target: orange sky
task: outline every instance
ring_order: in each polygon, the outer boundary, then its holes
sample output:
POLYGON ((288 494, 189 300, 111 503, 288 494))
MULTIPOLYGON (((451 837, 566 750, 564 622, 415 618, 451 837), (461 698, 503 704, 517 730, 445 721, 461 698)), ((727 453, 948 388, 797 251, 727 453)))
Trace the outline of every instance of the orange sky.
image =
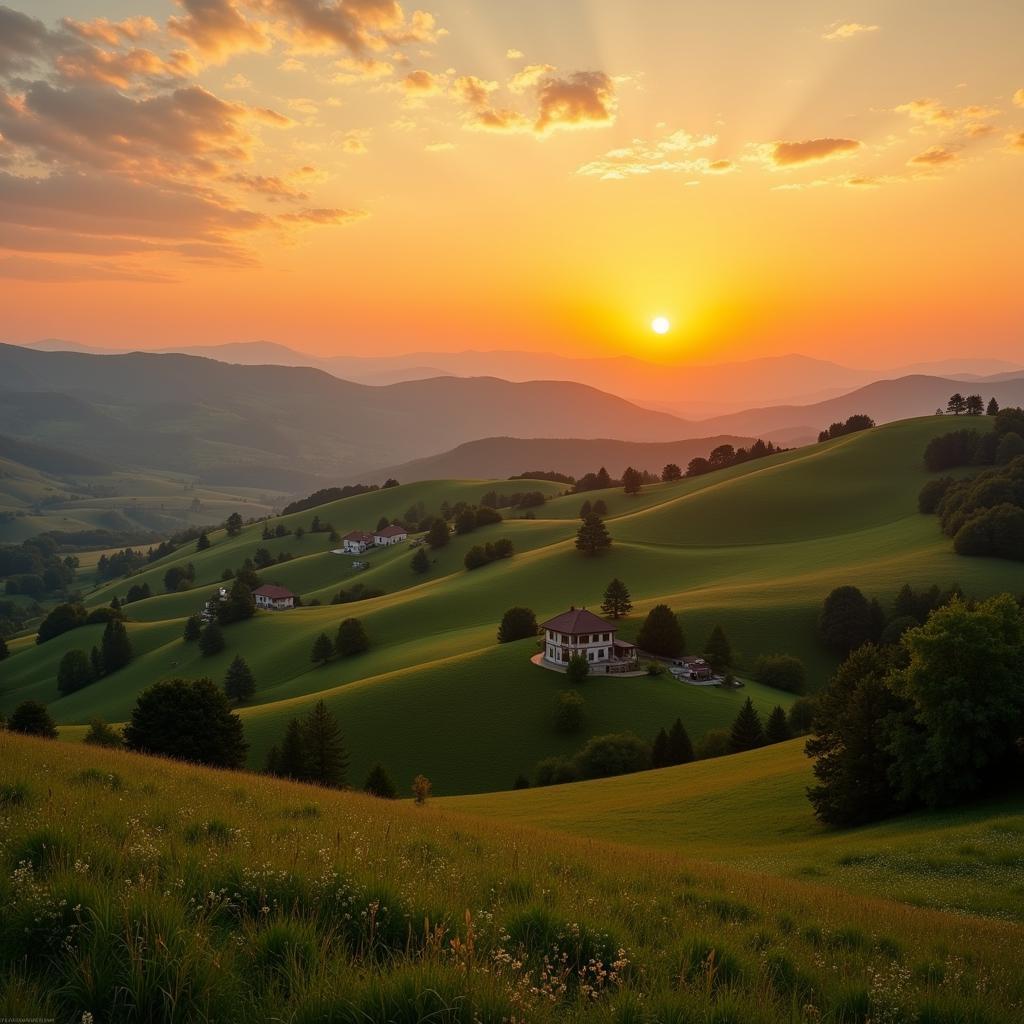
POLYGON ((424 10, 378 0, 9 0, 0 9, 0 339, 16 342, 54 336, 102 345, 147 347, 265 339, 320 353, 384 354, 426 349, 509 348, 703 362, 798 351, 855 365, 890 366, 960 354, 1024 359, 1024 303, 1019 252, 1024 216, 1024 6, 999 2, 804 3, 542 0, 439 0, 424 10), (674 323, 665 339, 648 327, 659 313, 674 323))

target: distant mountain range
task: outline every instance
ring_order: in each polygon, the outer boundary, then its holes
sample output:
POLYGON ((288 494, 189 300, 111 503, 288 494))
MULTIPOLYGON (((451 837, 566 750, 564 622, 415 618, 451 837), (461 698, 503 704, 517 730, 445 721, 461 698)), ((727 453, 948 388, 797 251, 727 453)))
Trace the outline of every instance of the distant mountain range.
MULTIPOLYGON (((857 369, 797 354, 717 364, 670 366, 630 357, 578 358, 523 351, 416 352, 394 356, 313 356, 273 342, 259 341, 185 347, 162 350, 206 357, 241 365, 310 366, 350 381, 378 386, 439 376, 494 377, 510 381, 563 380, 585 384, 642 405, 689 419, 701 419, 768 405, 804 405, 836 397, 877 380, 921 374, 955 378, 962 381, 985 379, 995 374, 1024 375, 1024 367, 1000 360, 970 357, 909 365, 884 371, 857 369)), ((111 355, 115 350, 98 348, 49 338, 30 347, 111 355)))

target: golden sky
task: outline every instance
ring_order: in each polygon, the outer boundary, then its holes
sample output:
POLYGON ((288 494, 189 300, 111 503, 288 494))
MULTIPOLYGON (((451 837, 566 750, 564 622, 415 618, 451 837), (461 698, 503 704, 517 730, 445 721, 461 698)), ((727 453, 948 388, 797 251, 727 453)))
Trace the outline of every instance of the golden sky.
POLYGON ((884 366, 964 354, 1024 359, 1024 290, 1020 251, 1024 216, 1024 5, 1005 0, 765 3, 761 0, 515 0, 425 0, 425 9, 389 0, 5 0, 0 0, 0 339, 17 342, 53 337, 114 346, 162 346, 267 339, 317 353, 383 354, 421 350, 520 348, 574 355, 626 353, 662 361, 715 361, 797 351, 854 365, 884 366), (649 329, 658 314, 674 324, 663 338, 649 329))

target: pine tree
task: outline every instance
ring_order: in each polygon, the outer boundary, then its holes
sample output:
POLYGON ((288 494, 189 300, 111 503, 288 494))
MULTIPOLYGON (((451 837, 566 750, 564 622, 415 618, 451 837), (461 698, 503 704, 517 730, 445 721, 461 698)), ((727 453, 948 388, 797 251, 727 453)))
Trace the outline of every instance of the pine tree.
POLYGON ((110 619, 107 624, 101 640, 100 651, 105 674, 109 674, 125 666, 132 660, 133 650, 123 622, 119 619, 110 619))
POLYGON ((763 745, 765 741, 764 732, 759 714, 753 705, 752 700, 748 697, 739 712, 732 726, 729 739, 730 749, 733 753, 754 749, 763 745))
POLYGON ((429 571, 431 563, 425 547, 420 547, 413 556, 410 564, 413 572, 419 574, 423 574, 429 571))
POLYGON ((992 397, 987 405, 986 414, 988 416, 996 416, 1000 410, 999 404, 995 397, 992 397))
POLYGON ((202 630, 198 642, 199 649, 203 655, 207 657, 212 656, 224 650, 225 646, 224 636, 219 624, 215 621, 210 621, 202 630))
POLYGON ((251 588, 247 584, 242 578, 235 578, 226 598, 218 603, 216 610, 217 620, 222 626, 249 619, 255 615, 256 607, 251 588))
POLYGON ((293 719, 288 722, 280 749, 278 761, 278 775, 298 781, 305 781, 309 778, 306 757, 306 748, 302 725, 299 720, 293 719))
POLYGON ((782 742, 791 738, 791 734, 786 714, 782 706, 776 706, 769 715, 765 730, 765 736, 768 743, 772 744, 782 742))
POLYGON ((70 694, 86 686, 95 681, 95 677, 92 671, 89 659, 83 650, 73 649, 66 652, 59 663, 57 677, 57 689, 62 694, 70 694))
POLYGON ((608 585, 604 593, 602 612, 616 620, 629 614, 632 609, 631 596, 627 586, 619 578, 614 578, 608 585))
POLYGON ((199 640, 202 630, 202 620, 198 614, 192 614, 186 621, 183 636, 184 642, 194 642, 199 640))
POLYGON ((624 490, 627 495, 634 495, 640 493, 642 486, 643 478, 641 473, 632 467, 628 467, 624 470, 622 479, 624 490))
POLYGON ((366 793, 384 799, 392 800, 397 798, 397 791, 391 779, 381 764, 377 762, 371 770, 367 777, 364 787, 366 793))
POLYGON ((669 766, 669 738, 666 730, 662 727, 657 735, 652 745, 652 767, 656 769, 669 766))
POLYGON ((326 633, 321 633, 314 642, 311 653, 311 661, 315 664, 324 664, 330 660, 334 653, 334 647, 330 639, 326 633))
POLYGON ((431 526, 427 533, 426 540, 427 545, 432 549, 438 549, 448 545, 450 538, 450 534, 448 526, 444 519, 436 519, 431 526))
POLYGON ((104 674, 102 656, 98 647, 95 644, 90 651, 90 663, 94 678, 99 680, 104 674))
POLYGON ((335 639, 335 649, 339 656, 345 657, 365 652, 370 646, 369 639, 360 620, 355 618, 345 619, 340 625, 335 639))
POLYGON ((236 655, 228 668, 224 682, 224 690, 227 697, 237 703, 241 703, 251 698, 255 690, 255 680, 252 672, 244 658, 240 655, 236 655))
POLYGON ((200 552, 208 549, 211 545, 206 532, 204 531, 198 537, 196 545, 196 550, 200 552))
POLYGON ((580 509, 579 514, 579 518, 584 521, 591 515, 593 511, 591 502, 589 500, 585 500, 580 509))
POLYGON ((668 765, 675 765, 688 763, 694 760, 695 756, 691 740, 680 718, 677 718, 670 730, 668 736, 668 765))
POLYGON ((731 646, 721 625, 715 625, 706 643, 703 654, 705 660, 717 673, 721 673, 731 665, 732 659, 731 646))
MULTIPOLYGON (((593 505, 593 513, 599 516, 605 516, 608 512, 607 503, 602 499, 597 499, 593 505)), ((610 486, 610 482, 609 480, 608 486, 610 486)))
POLYGON ((241 515, 237 512, 231 514, 226 521, 226 530, 229 537, 237 536, 241 531, 244 525, 241 515))
POLYGON ((336 719, 321 699, 313 708, 302 731, 305 742, 305 757, 309 780, 324 786, 339 788, 345 786, 348 763, 348 756, 341 731, 336 719))
POLYGON ((611 546, 612 541, 603 520, 597 514, 592 512, 579 528, 576 541, 576 548, 589 556, 594 556, 611 546))
POLYGON ((637 646, 648 653, 670 657, 678 657, 685 652, 685 640, 677 617, 667 605, 659 604, 654 607, 648 615, 637 637, 637 646))

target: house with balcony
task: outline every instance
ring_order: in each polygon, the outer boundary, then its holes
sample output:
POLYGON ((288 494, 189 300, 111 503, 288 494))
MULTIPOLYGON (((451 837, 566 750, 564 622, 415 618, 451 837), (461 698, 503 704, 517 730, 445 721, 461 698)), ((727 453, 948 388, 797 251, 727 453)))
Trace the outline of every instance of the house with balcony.
POLYGON ((541 624, 544 648, 542 663, 549 667, 566 668, 571 658, 577 655, 584 657, 590 664, 592 672, 614 673, 636 671, 638 663, 637 647, 616 638, 617 626, 584 608, 572 608, 541 624))

